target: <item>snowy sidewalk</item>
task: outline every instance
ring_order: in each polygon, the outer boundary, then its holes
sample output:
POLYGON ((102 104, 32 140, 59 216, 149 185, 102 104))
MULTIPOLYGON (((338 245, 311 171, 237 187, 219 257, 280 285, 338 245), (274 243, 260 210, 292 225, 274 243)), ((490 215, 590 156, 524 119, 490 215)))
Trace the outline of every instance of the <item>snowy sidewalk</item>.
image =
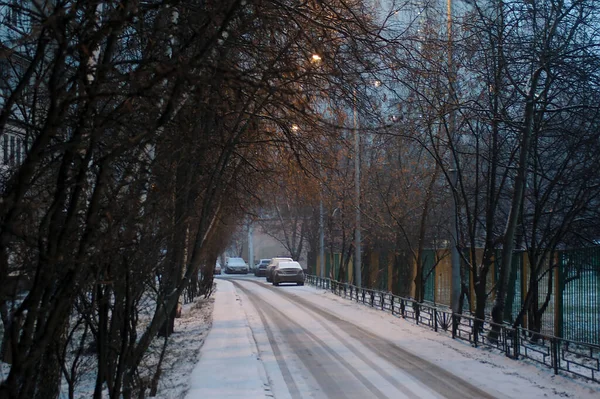
POLYGON ((185 399, 228 398, 262 399, 267 396, 262 382, 267 380, 263 366, 259 358, 257 349, 244 311, 241 305, 240 300, 232 283, 222 279, 218 279, 214 307, 212 328, 201 350, 200 359, 192 372, 190 387, 185 399))

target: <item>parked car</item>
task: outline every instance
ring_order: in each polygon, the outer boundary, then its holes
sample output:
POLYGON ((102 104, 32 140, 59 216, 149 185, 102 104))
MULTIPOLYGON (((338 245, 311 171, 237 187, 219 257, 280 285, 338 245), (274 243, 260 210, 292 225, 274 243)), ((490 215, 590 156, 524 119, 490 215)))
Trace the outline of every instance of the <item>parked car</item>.
POLYGON ((215 265, 213 272, 214 275, 221 275, 222 269, 221 271, 221 266, 219 262, 218 261, 215 265))
POLYGON ((293 261, 293 259, 288 257, 277 257, 272 259, 267 268, 266 274, 266 278, 267 282, 272 282, 272 273, 274 269, 278 264, 279 262, 284 261, 293 261))
POLYGON ((304 285, 305 278, 302 266, 298 262, 294 261, 280 261, 273 271, 272 282, 275 287, 282 283, 295 283, 298 285, 304 285))
POLYGON ((267 267, 270 263, 271 262, 271 258, 267 258, 269 259, 260 259, 259 264, 258 262, 254 270, 254 275, 258 277, 262 277, 267 275, 266 274, 267 267))
POLYGON ((227 259, 225 267, 225 274, 231 274, 236 273, 247 274, 249 270, 248 266, 243 258, 231 257, 227 259))

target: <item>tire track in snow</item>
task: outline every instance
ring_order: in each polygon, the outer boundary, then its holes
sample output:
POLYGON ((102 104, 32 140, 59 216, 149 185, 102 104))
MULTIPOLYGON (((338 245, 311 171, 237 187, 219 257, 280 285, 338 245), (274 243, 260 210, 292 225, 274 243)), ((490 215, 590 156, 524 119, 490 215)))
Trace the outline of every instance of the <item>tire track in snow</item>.
POLYGON ((275 358, 280 369, 284 380, 288 388, 291 397, 295 399, 301 397, 299 390, 287 365, 283 358, 283 354, 276 341, 273 333, 263 311, 254 301, 251 295, 236 282, 235 281, 231 281, 237 288, 244 292, 249 299, 253 304, 259 316, 264 327, 275 358))
POLYGON ((354 367, 321 339, 263 299, 259 298, 256 294, 243 287, 239 283, 234 282, 237 288, 244 292, 253 303, 257 309, 268 309, 268 316, 275 321, 278 327, 285 331, 290 331, 284 336, 292 349, 315 379, 325 394, 329 397, 349 397, 364 398, 364 393, 356 391, 346 391, 338 384, 337 379, 332 376, 332 372, 350 372, 363 386, 367 388, 372 396, 383 399, 388 397, 366 378, 354 367), (313 346, 301 339, 303 335, 308 337, 314 342, 313 346), (336 363, 344 367, 331 371, 330 365, 336 363))
MULTIPOLYGON (((447 399, 481 398, 492 399, 494 397, 442 368, 419 357, 399 347, 395 344, 333 314, 316 306, 310 302, 297 295, 288 293, 276 288, 268 286, 257 281, 245 280, 276 293, 294 303, 302 305, 305 309, 323 317, 339 327, 349 335, 360 342, 375 354, 402 370, 447 399)), ((322 321, 318 320, 320 324, 327 328, 322 321)), ((355 354, 360 357, 359 353, 355 354)))

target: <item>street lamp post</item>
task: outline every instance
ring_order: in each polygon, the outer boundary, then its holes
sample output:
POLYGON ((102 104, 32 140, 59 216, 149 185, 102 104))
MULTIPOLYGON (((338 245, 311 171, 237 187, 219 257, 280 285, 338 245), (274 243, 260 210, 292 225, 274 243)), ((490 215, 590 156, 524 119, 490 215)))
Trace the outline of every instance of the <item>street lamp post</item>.
MULTIPOLYGON (((451 234, 452 238, 451 247, 451 308, 454 313, 462 313, 459 306, 461 293, 460 256, 458 249, 458 211, 457 194, 456 192, 459 179, 458 163, 456 157, 456 153, 453 153, 453 167, 450 171, 452 193, 453 197, 453 211, 451 217, 451 234)), ((455 94, 455 66, 453 58, 453 0, 447 0, 447 27, 448 49, 449 96, 449 103, 451 107, 449 115, 449 134, 450 140, 454 140, 456 125, 456 112, 454 108, 455 94)))
POLYGON ((361 274, 361 219, 360 196, 360 138, 358 126, 358 121, 356 105, 356 90, 353 91, 354 96, 353 101, 354 101, 353 108, 353 117, 355 148, 355 208, 356 214, 355 237, 355 249, 354 272, 355 277, 354 282, 357 287, 362 287, 361 274))
POLYGON ((320 261, 320 277, 323 278, 325 277, 325 261, 324 238, 324 209, 322 197, 322 192, 319 194, 321 195, 319 207, 319 223, 320 235, 319 239, 320 261))
POLYGON ((248 229, 248 263, 249 269, 254 267, 254 256, 253 235, 253 227, 252 222, 249 222, 248 229))

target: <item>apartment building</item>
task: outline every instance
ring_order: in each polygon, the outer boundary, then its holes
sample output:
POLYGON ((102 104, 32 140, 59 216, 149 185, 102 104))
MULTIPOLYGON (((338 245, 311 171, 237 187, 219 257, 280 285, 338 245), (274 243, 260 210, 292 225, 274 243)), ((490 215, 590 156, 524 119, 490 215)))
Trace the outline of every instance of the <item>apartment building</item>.
POLYGON ((5 172, 20 164, 24 160, 31 143, 31 138, 27 131, 27 116, 29 112, 27 89, 23 90, 17 101, 13 102, 12 106, 8 107, 7 103, 13 94, 29 63, 25 46, 21 40, 29 29, 27 6, 31 3, 25 1, 13 0, 0 6, 0 172, 5 172))

